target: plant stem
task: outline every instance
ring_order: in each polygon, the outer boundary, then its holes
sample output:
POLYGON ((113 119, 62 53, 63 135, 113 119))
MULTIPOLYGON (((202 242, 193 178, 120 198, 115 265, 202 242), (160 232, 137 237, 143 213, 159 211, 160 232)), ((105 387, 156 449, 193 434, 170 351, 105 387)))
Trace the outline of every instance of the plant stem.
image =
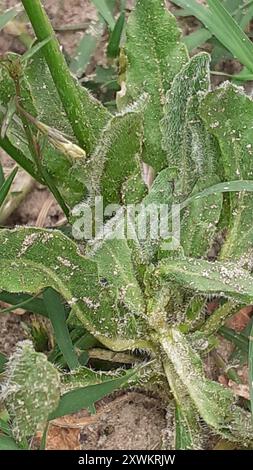
POLYGON ((51 36, 52 40, 45 45, 42 50, 64 108, 75 135, 80 146, 89 152, 89 130, 84 124, 87 120, 81 101, 77 83, 76 83, 70 72, 57 40, 53 29, 48 17, 45 12, 40 0, 22 0, 23 5, 30 20, 36 35, 39 41, 42 41, 51 36))

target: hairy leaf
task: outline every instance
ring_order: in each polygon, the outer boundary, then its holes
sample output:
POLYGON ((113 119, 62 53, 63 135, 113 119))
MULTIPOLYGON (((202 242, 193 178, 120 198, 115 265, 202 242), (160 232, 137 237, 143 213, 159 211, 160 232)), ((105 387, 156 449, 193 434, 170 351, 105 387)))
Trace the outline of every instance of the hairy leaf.
POLYGON ((86 167, 87 179, 87 187, 90 187, 90 194, 103 195, 103 203, 105 207, 109 204, 116 204, 121 202, 125 184, 130 176, 138 180, 142 188, 142 193, 145 192, 145 186, 143 181, 141 184, 141 166, 140 159, 142 150, 143 130, 143 124, 142 109, 145 104, 145 96, 132 107, 113 117, 103 131, 96 147, 86 167))
POLYGON ((122 350, 136 346, 146 344, 143 330, 142 321, 131 312, 118 310, 115 304, 114 293, 111 287, 103 284, 103 280, 100 279, 96 263, 80 255, 77 246, 60 232, 37 229, 20 229, 11 231, 5 230, 0 231, 1 251, 0 267, 2 274, 0 282, 0 288, 12 292, 24 292, 30 294, 37 294, 47 287, 51 287, 60 293, 72 308, 73 312, 88 330, 104 344, 116 350, 122 350))
POLYGON ((179 71, 188 58, 185 46, 180 40, 180 33, 177 27, 175 19, 169 12, 165 10, 163 1, 151 0, 147 2, 144 0, 137 0, 135 9, 130 16, 127 28, 127 36, 126 49, 127 61, 126 84, 122 84, 122 91, 126 85, 126 96, 121 91, 119 102, 121 106, 131 100, 136 100, 143 92, 147 92, 149 96, 149 101, 145 111, 144 125, 145 133, 144 161, 149 164, 158 171, 166 166, 166 158, 161 146, 161 142, 160 121, 163 115, 162 107, 165 100, 165 95, 170 86, 174 77, 179 71))
MULTIPOLYGON (((168 423, 173 429, 173 441, 170 446, 170 450, 200 450, 203 445, 203 429, 201 429, 199 415, 195 406, 188 393, 184 384, 180 379, 174 368, 172 363, 167 359, 163 363, 166 376, 167 378, 176 403, 175 404, 174 417, 171 419, 172 423, 168 423)), ((171 430, 169 432, 171 435, 171 430)))
MULTIPOLYGON (((252 158, 253 150, 253 131, 252 127, 253 109, 253 101, 243 93, 242 89, 236 87, 228 83, 226 83, 212 93, 208 93, 202 102, 200 110, 202 117, 205 121, 209 131, 217 137, 221 148, 223 169, 225 177, 228 181, 231 180, 253 179, 253 162, 252 158), (240 117, 243 113, 243 119, 240 117)), ((253 200, 253 195, 246 192, 230 195, 230 229, 221 256, 222 259, 231 259, 238 258, 249 255, 252 246, 253 238, 252 220, 253 200)))
MULTIPOLYGON (((171 88, 167 93, 164 109, 164 116, 161 125, 163 140, 163 147, 167 157, 169 166, 175 166, 178 170, 178 176, 180 180, 179 187, 180 194, 186 194, 192 191, 192 179, 197 176, 196 173, 203 157, 201 154, 201 147, 199 153, 194 138, 188 128, 188 123, 189 119, 187 114, 188 100, 201 91, 207 91, 210 85, 209 72, 209 56, 205 52, 192 58, 183 68, 174 79, 171 88), (192 153, 195 160, 192 160, 192 153)), ((195 118, 197 109, 196 102, 195 105, 191 110, 191 121, 195 118)))
POLYGON ((238 263, 228 262, 210 262, 205 260, 191 259, 183 259, 171 260, 161 262, 159 266, 153 275, 162 281, 173 281, 200 293, 211 294, 233 298, 246 304, 252 303, 253 295, 253 290, 252 277, 249 272, 239 266, 238 263))
POLYGON ((244 444, 248 444, 252 443, 252 427, 250 414, 241 409, 235 405, 235 398, 230 390, 217 383, 210 380, 205 377, 200 357, 195 352, 190 346, 185 337, 176 329, 174 328, 169 331, 167 336, 163 338, 161 342, 166 353, 180 379, 186 388, 198 411, 207 424, 223 436, 235 441, 239 439, 243 440, 244 444))
POLYGON ((5 382, 1 391, 1 398, 4 402, 12 419, 13 435, 19 441, 36 433, 37 430, 46 423, 49 415, 57 408, 60 397, 60 378, 59 373, 55 367, 47 361, 47 357, 44 354, 35 352, 31 341, 24 341, 19 344, 15 352, 9 359, 6 367, 5 376, 5 382))

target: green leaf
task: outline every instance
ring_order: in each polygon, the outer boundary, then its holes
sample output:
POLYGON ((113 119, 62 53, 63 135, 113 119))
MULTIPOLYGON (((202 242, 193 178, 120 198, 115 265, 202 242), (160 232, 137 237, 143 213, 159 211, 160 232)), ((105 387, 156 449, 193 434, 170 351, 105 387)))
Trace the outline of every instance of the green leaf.
POLYGON ((185 336, 176 329, 172 328, 167 335, 160 340, 164 350, 167 355, 180 379, 184 385, 196 407, 199 413, 206 423, 218 433, 227 438, 234 441, 243 440, 244 444, 252 444, 252 427, 250 414, 235 405, 235 398, 232 392, 216 382, 210 380, 205 377, 201 359, 195 351, 190 346, 185 336))
POLYGON ((17 173, 18 169, 17 166, 11 173, 2 186, 1 188, 0 186, 0 209, 1 207, 1 206, 4 202, 9 192, 13 181, 17 173))
POLYGON ((2 14, 0 16, 0 31, 5 27, 7 23, 15 18, 20 12, 20 8, 16 6, 16 7, 7 10, 2 14))
POLYGON ((82 388, 72 390, 65 394, 61 397, 59 405, 57 409, 51 414, 50 419, 54 419, 70 414, 77 412, 84 408, 87 408, 103 398, 107 395, 120 388, 131 380, 135 376, 136 371, 130 370, 122 377, 111 380, 106 381, 100 384, 92 385, 82 388))
POLYGON ((245 353, 248 353, 249 349, 249 340, 245 335, 241 333, 237 333, 237 332, 231 329, 224 326, 219 329, 219 334, 220 334, 226 339, 231 342, 238 348, 245 353))
POLYGON ((125 12, 121 13, 119 17, 111 34, 107 49, 107 53, 108 57, 113 58, 117 58, 119 54, 121 38, 123 30, 125 23, 125 12))
MULTIPOLYGON (((95 244, 91 252, 89 253, 90 259, 96 261, 98 268, 99 276, 107 281, 115 290, 115 297, 128 309, 129 313, 139 316, 144 315, 145 309, 145 305, 142 293, 135 276, 134 268, 130 249, 126 239, 114 239, 110 240, 108 236, 108 239, 102 242, 95 244)), ((136 322, 134 316, 132 316, 132 322, 136 322)))
POLYGON ((200 28, 186 36, 184 36, 183 40, 189 52, 207 42, 212 36, 212 35, 207 29, 203 28, 200 28))
POLYGON ((87 179, 87 187, 90 187, 90 194, 103 195, 103 201, 104 207, 112 203, 114 204, 121 203, 124 189, 122 188, 127 181, 133 175, 135 183, 139 178, 139 184, 142 190, 141 197, 145 191, 145 186, 141 178, 141 159, 143 131, 143 121, 142 110, 145 103, 145 94, 134 106, 115 116, 110 120, 102 133, 97 145, 86 167, 87 179))
POLYGON ((210 195, 217 193, 217 194, 222 193, 245 192, 253 192, 253 180, 238 180, 236 181, 229 181, 222 183, 217 184, 207 188, 199 193, 195 194, 184 200, 181 204, 181 209, 183 209, 193 202, 201 198, 204 198, 210 195))
MULTIPOLYGON (((12 432, 11 434, 11 429, 10 425, 7 420, 3 419, 0 418, 0 429, 1 433, 4 433, 6 435, 11 436, 12 432)), ((6 410, 6 414, 8 414, 7 412, 6 410)))
POLYGON ((6 366, 5 375, 5 381, 1 390, 1 399, 4 403, 10 416, 12 423, 12 432, 14 437, 20 442, 24 439, 33 435, 47 422, 48 417, 58 405, 60 397, 60 376, 58 371, 53 365, 48 362, 47 358, 44 354, 35 352, 31 341, 24 341, 19 344, 14 354, 10 357, 6 366))
POLYGON ((174 166, 178 168, 178 174, 180 178, 180 184, 182 188, 181 192, 189 192, 189 184, 192 178, 192 174, 195 166, 191 160, 191 149, 194 144, 191 139, 189 139, 187 110, 188 100, 201 91, 207 91, 210 83, 209 74, 209 54, 202 53, 193 57, 183 68, 174 79, 170 89, 166 96, 164 111, 164 117, 161 124, 163 139, 163 148, 166 153, 168 162, 168 166, 174 166))
POLYGON ((174 398, 176 402, 174 411, 173 423, 168 422, 168 426, 173 428, 173 441, 170 445, 169 449, 174 450, 200 450, 203 446, 203 429, 201 429, 199 415, 195 406, 188 393, 184 384, 180 379, 172 364, 167 358, 163 363, 165 373, 174 398))
POLYGON ((51 41, 52 37, 49 37, 44 40, 39 42, 37 42, 29 49, 22 55, 21 62, 23 62, 30 59, 36 54, 47 44, 51 41))
POLYGON ((127 61, 126 84, 122 84, 122 90, 118 102, 121 106, 139 98, 145 91, 149 96, 149 101, 145 110, 144 116, 145 144, 143 160, 150 165, 158 172, 166 166, 166 158, 161 147, 161 140, 160 121, 163 115, 163 105, 166 93, 170 87, 173 79, 188 59, 186 48, 180 40, 180 33, 177 27, 175 18, 169 12, 165 10, 163 1, 151 0, 148 3, 144 0, 138 0, 135 9, 128 20, 126 49, 127 61), (122 93, 126 85, 126 94, 122 93))
POLYGON ((250 70, 253 71, 252 55, 253 53, 253 44, 234 19, 224 7, 219 0, 207 0, 209 9, 208 14, 208 21, 204 24, 237 59, 250 70))
POLYGON ((73 312, 85 327, 89 331, 104 344, 114 350, 122 350, 134 347, 143 347, 146 343, 146 334, 144 333, 142 321, 136 316, 133 320, 133 315, 121 310, 115 314, 114 293, 109 286, 104 286, 100 280, 96 263, 80 255, 76 244, 60 232, 40 229, 21 228, 12 231, 0 230, 0 244, 1 248, 0 267, 2 274, 0 282, 0 289, 16 293, 38 294, 47 287, 51 287, 61 294, 71 307, 73 312))
POLYGON ((84 73, 98 45, 98 43, 102 36, 104 29, 104 22, 105 21, 101 20, 91 25, 90 30, 88 29, 82 38, 72 59, 70 63, 70 69, 77 77, 81 77, 84 73))
MULTIPOLYGON (((223 197, 221 193, 215 193, 214 193, 205 198, 199 198, 187 206, 181 219, 180 236, 180 243, 183 248, 185 255, 195 257, 197 258, 205 255, 211 244, 219 221, 223 205, 223 197)), ((213 183, 220 178, 210 176, 209 178, 201 179, 194 185, 193 193, 198 194, 200 189, 206 187, 213 179, 213 183)))
POLYGON ((252 55, 253 51, 253 47, 252 43, 243 30, 231 15, 231 9, 228 4, 226 4, 227 10, 219 0, 207 0, 208 8, 195 0, 191 0, 190 4, 187 0, 172 0, 176 5, 184 7, 187 6, 188 14, 193 15, 202 22, 207 29, 217 38, 224 47, 228 50, 244 65, 250 70, 253 71, 252 55))
POLYGON ((249 383, 250 395, 251 407, 252 419, 253 417, 253 326, 252 326, 249 338, 249 346, 248 355, 249 373, 249 383))
POLYGON ((1 188, 4 183, 5 181, 5 178, 2 164, 1 163, 0 161, 0 186, 1 188))
MULTIPOLYGON (((55 128, 67 137, 70 142, 76 143, 76 141, 57 92, 49 70, 40 50, 27 63, 21 85, 21 94, 25 109, 32 117, 49 126, 51 132, 56 135, 55 128)), ((72 207, 84 199, 87 194, 87 189, 84 180, 80 178, 81 170, 84 165, 84 158, 78 159, 71 158, 62 151, 55 149, 44 136, 41 145, 43 149, 43 164, 66 203, 72 207)), ((5 141, 0 140, 0 145, 20 164, 33 176, 37 174, 22 125, 19 119, 15 116, 8 130, 5 141)), ((102 130, 110 116, 107 110, 88 94, 86 89, 78 85, 78 92, 80 96, 80 101, 85 109, 90 138, 90 150, 92 151, 102 130)), ((15 87, 7 72, 2 68, 0 84, 0 102, 4 108, 4 112, 0 120, 4 118, 7 106, 11 98, 15 96, 15 87)), ((14 63, 20 60, 19 56, 11 54, 10 58, 14 63)), ((41 181, 42 177, 36 177, 41 181)))
MULTIPOLYGON (((252 128, 253 108, 252 100, 244 94, 242 90, 228 83, 214 91, 206 95, 201 104, 200 111, 201 115, 205 122, 209 131, 218 139, 222 156, 223 171, 226 179, 231 180, 253 179, 253 165, 252 161, 253 145, 253 132, 252 128), (239 118, 243 112, 243 119, 239 118)), ((253 195, 241 191, 239 194, 232 194, 229 199, 230 201, 229 224, 229 232, 222 250, 221 259, 233 259, 248 255, 252 245, 253 239, 252 221, 253 199, 253 195)))
POLYGON ((91 0, 97 9, 99 13, 104 19, 108 25, 111 30, 113 30, 115 25, 115 21, 110 9, 106 1, 107 0, 91 0))
POLYGON ((25 303, 26 310, 43 316, 48 317, 48 314, 44 303, 42 299, 36 298, 33 297, 28 295, 22 294, 14 294, 6 292, 2 291, 4 292, 0 292, 0 300, 11 305, 13 310, 18 307, 16 306, 25 303))
POLYGON ((183 259, 171 260, 161 262, 159 266, 153 275, 160 278, 164 281, 173 281, 200 293, 217 295, 235 299, 246 304, 251 304, 253 297, 253 286, 252 282, 253 278, 246 270, 237 265, 239 263, 225 262, 210 262, 205 260, 191 259, 183 259))
POLYGON ((14 439, 8 436, 4 436, 0 435, 0 450, 12 450, 10 451, 17 450, 22 450, 17 444, 14 439))
POLYGON ((4 371, 7 360, 7 358, 4 354, 0 353, 0 374, 4 371))
MULTIPOLYGON (((24 153, 16 146, 14 141, 11 141, 6 135, 3 139, 0 135, 0 147, 13 158, 13 160, 17 163, 32 176, 41 183, 41 178, 38 174, 34 166, 33 162, 27 158, 26 153, 24 153)), ((0 120, 1 118, 1 113, 0 115, 0 120)), ((28 149, 27 152, 29 152, 28 149)))
POLYGON ((61 299, 59 295, 56 291, 51 288, 49 288, 44 291, 43 298, 48 314, 49 318, 52 324, 56 340, 66 362, 70 369, 74 369, 79 367, 79 362, 73 346, 72 342, 66 322, 66 313, 61 299))
POLYGON ((175 415, 175 427, 176 425, 175 435, 176 439, 175 440, 175 449, 178 450, 190 450, 188 449, 196 450, 196 445, 192 437, 193 432, 192 431, 192 424, 191 422, 187 422, 179 406, 176 406, 175 415))

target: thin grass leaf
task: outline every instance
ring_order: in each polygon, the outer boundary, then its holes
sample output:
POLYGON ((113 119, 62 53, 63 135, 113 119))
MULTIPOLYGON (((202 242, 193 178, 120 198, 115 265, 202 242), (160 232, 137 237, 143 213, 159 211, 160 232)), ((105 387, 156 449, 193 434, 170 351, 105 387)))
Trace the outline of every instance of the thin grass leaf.
POLYGON ((1 188, 5 181, 5 178, 2 165, 0 161, 0 188, 1 188))
POLYGON ((242 351, 248 353, 249 349, 249 340, 244 334, 234 331, 234 330, 224 326, 220 328, 219 333, 220 334, 226 339, 231 342, 242 351))
POLYGON ((184 36, 183 41, 187 47, 188 51, 190 52, 194 49, 201 46, 203 44, 207 41, 212 37, 212 35, 207 29, 203 28, 199 28, 199 29, 195 31, 187 36, 184 36))
POLYGON ((40 446, 40 450, 46 450, 47 436, 48 431, 49 423, 47 423, 44 430, 41 441, 40 446))
POLYGON ((7 362, 7 357, 2 353, 0 353, 0 373, 2 373, 4 371, 5 365, 7 362))
POLYGON ((75 389, 63 395, 60 400, 58 408, 50 415, 49 419, 51 420, 70 414, 75 413, 79 411, 84 408, 88 408, 98 401, 105 397, 107 395, 120 388, 133 378, 137 371, 130 370, 122 377, 107 381, 100 384, 93 385, 82 388, 75 389))
POLYGON ((61 298, 57 292, 53 288, 49 288, 44 291, 43 297, 48 313, 50 319, 53 327, 57 343, 70 369, 74 369, 79 367, 79 362, 76 354, 74 348, 69 332, 66 322, 66 313, 61 298))
POLYGON ((243 191, 248 192, 252 192, 253 190, 253 180, 239 180, 237 181, 230 181, 222 183, 219 183, 208 188, 197 194, 190 197, 183 202, 181 204, 181 210, 188 206, 190 204, 194 201, 207 196, 209 195, 221 193, 234 192, 239 192, 243 191))
POLYGON ((45 304, 44 304, 43 300, 36 297, 33 297, 26 294, 14 294, 3 291, 1 292, 0 293, 0 299, 1 301, 12 305, 12 310, 19 308, 20 305, 25 303, 26 309, 27 311, 47 317, 48 317, 48 315, 45 304))
POLYGON ((18 169, 16 166, 4 183, 0 189, 0 207, 4 202, 9 192, 13 181, 18 171, 18 169))
POLYGON ((19 303, 14 306, 8 307, 4 309, 0 310, 0 315, 3 314, 9 313, 18 308, 28 307, 31 302, 37 297, 35 296, 31 299, 29 298, 19 303))
POLYGON ((205 7, 196 0, 191 0, 190 2, 187 0, 172 0, 172 2, 183 9, 182 11, 176 12, 176 16, 194 16, 200 21, 204 24, 208 22, 209 16, 207 8, 205 7))
POLYGON ((106 0, 91 0, 91 1, 95 6, 97 9, 99 13, 104 19, 108 25, 111 30, 113 30, 115 26, 115 20, 108 5, 107 4, 106 0))
POLYGON ((207 0, 210 13, 210 19, 207 26, 210 30, 219 40, 234 56, 250 70, 253 71, 253 62, 252 58, 253 52, 253 44, 234 19, 224 7, 219 0, 207 0))
POLYGON ((249 338, 249 348, 248 355, 249 375, 249 380, 250 398, 251 406, 252 420, 253 418, 253 324, 252 326, 249 338))
POLYGON ((52 40, 52 36, 49 36, 49 37, 43 40, 44 41, 37 42, 27 51, 23 54, 21 58, 21 62, 24 62, 30 59, 31 58, 38 52, 47 44, 52 40))
POLYGON ((1 138, 4 138, 11 123, 13 117, 16 111, 16 107, 15 98, 12 98, 9 102, 8 104, 6 113, 2 123, 1 130, 1 138))
POLYGON ((194 0, 191 0, 190 4, 185 0, 172 0, 177 5, 183 7, 187 6, 187 7, 196 18, 200 20, 205 26, 234 56, 251 71, 253 71, 253 45, 247 36, 243 31, 239 25, 225 8, 219 0, 207 0, 209 8, 205 7, 194 0))
POLYGON ((1 419, 0 420, 0 431, 6 435, 11 436, 11 428, 9 424, 5 420, 1 419))
POLYGON ((20 12, 20 8, 16 6, 17 7, 14 7, 5 11, 4 13, 0 15, 0 31, 5 27, 7 23, 15 18, 20 12))
POLYGON ((120 48, 120 44, 123 30, 124 29, 125 21, 125 14, 126 13, 122 12, 117 21, 113 30, 111 34, 110 39, 107 50, 107 54, 109 58, 114 58, 118 57, 120 48))
POLYGON ((81 40, 76 51, 74 56, 71 61, 70 65, 70 69, 76 76, 80 77, 85 71, 98 45, 98 41, 102 36, 104 29, 105 24, 103 19, 101 19, 95 24, 90 26, 86 33, 81 40))
POLYGON ((32 161, 26 158, 22 151, 15 147, 7 137, 1 138, 1 135, 0 137, 0 146, 4 151, 10 155, 13 160, 32 176, 38 181, 41 183, 44 182, 38 174, 32 161))
POLYGON ((17 444, 14 439, 8 436, 0 436, 0 450, 22 450, 17 444))
POLYGON ((248 9, 244 15, 242 15, 242 17, 239 23, 241 28, 244 30, 246 30, 245 29, 252 19, 253 15, 253 5, 250 5, 248 9))

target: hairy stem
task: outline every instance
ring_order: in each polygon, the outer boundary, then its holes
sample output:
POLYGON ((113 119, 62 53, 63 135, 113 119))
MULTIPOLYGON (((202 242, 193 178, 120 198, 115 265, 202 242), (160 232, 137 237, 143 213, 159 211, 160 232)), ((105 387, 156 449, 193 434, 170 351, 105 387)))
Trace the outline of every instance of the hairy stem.
POLYGON ((77 84, 71 74, 64 57, 60 50, 59 44, 55 36, 54 31, 48 17, 45 12, 40 0, 22 0, 23 5, 30 20, 36 35, 39 41, 42 41, 51 36, 52 38, 42 49, 45 59, 49 68, 57 90, 74 133, 81 147, 88 151, 89 151, 89 131, 85 125, 87 119, 81 102, 77 84))

